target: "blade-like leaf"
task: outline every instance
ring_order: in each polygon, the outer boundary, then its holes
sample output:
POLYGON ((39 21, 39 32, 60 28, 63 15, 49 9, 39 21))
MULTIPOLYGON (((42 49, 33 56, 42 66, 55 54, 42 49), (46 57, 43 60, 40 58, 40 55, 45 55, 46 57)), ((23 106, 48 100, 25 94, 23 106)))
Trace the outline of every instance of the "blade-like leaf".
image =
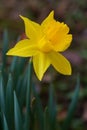
POLYGON ((27 76, 27 87, 26 100, 26 109, 25 122, 25 128, 26 130, 30 130, 30 126, 31 122, 30 124, 31 118, 31 106, 30 108, 31 104, 31 91, 32 77, 32 60, 31 58, 28 65, 27 76))
POLYGON ((3 116, 3 129, 5 130, 9 130, 8 127, 7 122, 4 114, 3 116))
POLYGON ((18 81, 19 77, 18 69, 18 65, 19 57, 13 57, 13 59, 10 67, 10 71, 12 74, 14 82, 14 86, 16 89, 16 85, 18 81))
POLYGON ((26 100, 26 95, 27 81, 27 76, 28 75, 24 74, 20 76, 18 80, 16 88, 16 92, 18 96, 19 102, 21 106, 21 108, 24 104, 26 100))
POLYGON ((18 61, 18 57, 15 56, 15 58, 14 56, 10 67, 10 71, 13 72, 16 70, 17 63, 18 61))
POLYGON ((19 89, 17 88, 16 87, 17 83, 19 82, 19 78, 21 74, 23 74, 25 67, 25 63, 27 59, 25 58, 17 57, 13 57, 12 63, 10 68, 10 72, 13 74, 14 82, 15 89, 19 89))
POLYGON ((36 117, 39 127, 40 130, 44 130, 44 117, 43 108, 39 97, 36 91, 36 89, 34 85, 32 85, 33 94, 35 98, 34 105, 35 103, 35 108, 34 109, 36 113, 36 117))
POLYGON ((13 88, 13 83, 11 74, 9 74, 9 76, 6 89, 6 116, 8 124, 10 129, 13 129, 14 127, 14 101, 13 88))
POLYGON ((1 115, 3 115, 0 111, 0 130, 4 129, 3 128, 3 120, 2 122, 3 118, 2 120, 3 116, 1 115))
POLYGON ((44 113, 44 130, 49 130, 49 122, 48 111, 48 107, 46 107, 44 113))
POLYGON ((76 88, 74 93, 72 99, 71 103, 69 107, 67 116, 63 124, 62 130, 68 130, 69 127, 74 114, 77 104, 79 96, 80 84, 80 80, 78 76, 77 81, 76 88))
POLYGON ((25 67, 25 64, 27 60, 27 58, 23 58, 22 56, 22 58, 20 57, 18 58, 17 69, 16 67, 18 74, 18 75, 22 73, 25 67))
POLYGON ((0 108, 1 112, 5 112, 5 101, 4 88, 3 81, 2 72, 0 70, 0 108))
POLYGON ((23 130, 22 117, 21 112, 19 106, 19 105, 15 92, 14 93, 14 114, 15 126, 15 130, 23 130))
POLYGON ((48 107, 48 113, 49 125, 49 129, 52 130, 50 129, 55 130, 56 128, 56 113, 57 115, 56 110, 56 104, 54 98, 54 87, 52 83, 49 87, 49 94, 48 107))

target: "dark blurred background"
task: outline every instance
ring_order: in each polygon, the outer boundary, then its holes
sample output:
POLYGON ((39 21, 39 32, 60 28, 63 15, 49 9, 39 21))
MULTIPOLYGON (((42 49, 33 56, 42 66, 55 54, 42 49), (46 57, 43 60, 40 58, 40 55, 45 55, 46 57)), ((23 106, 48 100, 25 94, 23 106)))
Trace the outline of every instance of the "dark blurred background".
MULTIPOLYGON (((78 130, 86 130, 87 128, 87 77, 87 0, 0 0, 0 41, 2 44, 3 34, 4 30, 7 29, 9 34, 9 45, 11 46, 16 43, 18 37, 21 36, 23 39, 24 30, 24 26, 22 21, 19 17, 20 14, 29 18, 35 21, 36 22, 41 23, 46 16, 47 18, 47 16, 51 10, 55 10, 55 19, 61 22, 65 22, 70 28, 70 32, 73 36, 73 40, 71 45, 68 50, 64 52, 64 55, 68 58, 71 63, 73 71, 71 76, 63 76, 59 74, 52 68, 50 68, 44 77, 44 78, 41 84, 37 83, 38 92, 40 89, 40 95, 44 103, 43 104, 44 106, 47 96, 47 87, 51 80, 52 80, 55 86, 56 90, 56 94, 57 100, 59 104, 59 113, 58 120, 60 121, 65 118, 67 111, 68 105, 70 100, 73 95, 73 91, 75 87, 76 79, 76 78, 79 72, 80 76, 80 88, 79 101, 77 105, 77 108, 74 120, 73 119, 72 125, 73 129, 78 130), (41 91, 41 87, 42 85, 42 89, 41 91)), ((0 45, 0 49, 1 47, 3 45, 0 45)))

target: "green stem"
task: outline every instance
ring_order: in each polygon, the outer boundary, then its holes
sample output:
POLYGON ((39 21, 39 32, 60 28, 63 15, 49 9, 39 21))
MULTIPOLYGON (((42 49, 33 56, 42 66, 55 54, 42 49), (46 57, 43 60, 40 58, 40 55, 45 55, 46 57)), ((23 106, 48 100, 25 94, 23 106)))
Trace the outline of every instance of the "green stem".
POLYGON ((26 110, 25 123, 25 129, 28 130, 30 129, 30 126, 31 122, 30 124, 31 118, 31 106, 30 108, 31 104, 31 88, 32 84, 31 86, 32 82, 32 59, 30 59, 28 66, 27 79, 27 87, 26 100, 26 110))

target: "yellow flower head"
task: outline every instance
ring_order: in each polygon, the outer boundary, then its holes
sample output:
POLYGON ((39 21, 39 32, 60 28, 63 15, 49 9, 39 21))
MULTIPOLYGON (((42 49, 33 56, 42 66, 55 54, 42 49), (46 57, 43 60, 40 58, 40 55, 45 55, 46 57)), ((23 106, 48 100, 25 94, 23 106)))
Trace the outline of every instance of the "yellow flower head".
POLYGON ((10 49, 7 53, 7 55, 11 55, 25 57, 32 57, 33 61, 33 66, 36 74, 39 79, 40 80, 41 80, 45 72, 50 65, 51 65, 59 72, 65 75, 70 75, 71 73, 71 66, 69 62, 60 52, 62 52, 66 50, 69 47, 72 40, 72 35, 67 33, 69 33, 69 27, 65 24, 63 22, 61 23, 55 20, 54 17, 54 11, 52 11, 44 21, 40 24, 36 23, 25 17, 21 16, 19 16, 23 19, 25 26, 25 34, 26 32, 27 39, 22 40, 17 43, 14 48, 10 49))

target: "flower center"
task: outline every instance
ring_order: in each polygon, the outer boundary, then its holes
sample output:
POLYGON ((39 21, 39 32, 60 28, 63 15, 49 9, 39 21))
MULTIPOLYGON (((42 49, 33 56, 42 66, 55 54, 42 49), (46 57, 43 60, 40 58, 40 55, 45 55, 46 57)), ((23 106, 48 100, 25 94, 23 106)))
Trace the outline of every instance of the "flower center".
POLYGON ((39 50, 47 53, 47 52, 51 51, 51 44, 49 40, 47 39, 46 39, 45 35, 39 40, 38 44, 38 48, 39 50))
POLYGON ((44 29, 45 30, 43 30, 46 35, 48 39, 53 45, 57 43, 56 42, 58 38, 58 34, 60 27, 61 24, 60 23, 55 21, 56 20, 53 20, 49 23, 48 24, 44 29))
POLYGON ((42 32, 43 30, 43 35, 40 39, 38 46, 39 50, 43 51, 44 52, 48 52, 53 50, 54 52, 56 50, 57 52, 57 49, 60 43, 61 43, 62 37, 64 34, 63 33, 63 29, 62 31, 63 27, 61 27, 65 24, 58 22, 57 22, 54 20, 53 19, 50 23, 46 23, 48 24, 44 26, 45 27, 41 29, 43 29, 42 32))

